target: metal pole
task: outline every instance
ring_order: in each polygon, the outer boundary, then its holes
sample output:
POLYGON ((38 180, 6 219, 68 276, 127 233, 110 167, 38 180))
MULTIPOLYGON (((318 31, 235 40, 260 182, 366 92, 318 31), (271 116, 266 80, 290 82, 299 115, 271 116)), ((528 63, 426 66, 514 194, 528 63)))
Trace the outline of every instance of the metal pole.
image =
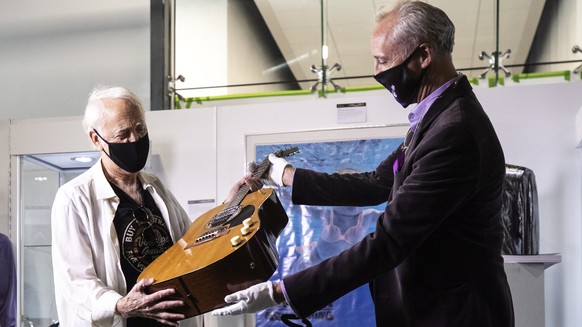
POLYGON ((497 86, 499 82, 499 37, 500 33, 499 29, 500 11, 500 0, 497 0, 496 3, 497 8, 496 9, 496 41, 495 62, 494 68, 495 72, 495 86, 497 86))
POLYGON ((326 23, 324 20, 324 0, 320 0, 321 10, 320 16, 321 26, 321 71, 322 75, 321 82, 321 93, 323 97, 326 97, 325 92, 325 87, 327 83, 327 69, 326 60, 324 55, 325 39, 325 29, 326 23))

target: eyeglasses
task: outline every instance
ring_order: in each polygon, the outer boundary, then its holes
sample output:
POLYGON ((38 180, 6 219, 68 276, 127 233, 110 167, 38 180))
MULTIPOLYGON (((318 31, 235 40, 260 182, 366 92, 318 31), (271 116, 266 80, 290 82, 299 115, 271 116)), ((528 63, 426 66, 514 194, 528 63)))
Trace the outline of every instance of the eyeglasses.
POLYGON ((146 207, 141 206, 131 211, 135 220, 141 225, 148 224, 143 230, 143 234, 147 242, 153 242, 158 243, 159 246, 163 245, 163 239, 161 233, 157 230, 155 226, 153 226, 154 222, 154 214, 146 207))
POLYGON ((148 208, 141 206, 131 211, 133 212, 132 213, 133 217, 138 223, 142 224, 147 223, 150 228, 154 222, 154 215, 148 208))

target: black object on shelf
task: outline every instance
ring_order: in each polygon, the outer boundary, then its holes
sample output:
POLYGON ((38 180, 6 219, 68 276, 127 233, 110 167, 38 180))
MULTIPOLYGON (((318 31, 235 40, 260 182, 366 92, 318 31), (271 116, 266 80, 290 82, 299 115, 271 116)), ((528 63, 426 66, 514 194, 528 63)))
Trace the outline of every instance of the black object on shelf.
POLYGON ((504 238, 502 254, 511 255, 535 255, 539 254, 539 215, 537 189, 536 185, 535 176, 532 170, 524 167, 508 164, 506 164, 506 174, 503 189, 503 198, 502 219, 504 230, 504 238))

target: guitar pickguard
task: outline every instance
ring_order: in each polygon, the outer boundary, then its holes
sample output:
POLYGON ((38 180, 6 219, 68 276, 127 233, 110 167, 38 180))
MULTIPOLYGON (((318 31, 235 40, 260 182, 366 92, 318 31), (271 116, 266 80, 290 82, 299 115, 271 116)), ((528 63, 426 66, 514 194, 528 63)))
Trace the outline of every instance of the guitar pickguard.
POLYGON ((221 211, 210 220, 207 225, 207 228, 213 228, 219 226, 223 226, 235 217, 241 212, 241 208, 240 204, 235 206, 226 208, 221 211))
POLYGON ((233 227, 242 224, 242 223, 245 219, 250 217, 253 215, 255 211, 255 207, 252 205, 247 205, 242 208, 242 209, 239 214, 235 216, 228 220, 229 224, 233 227))
POLYGON ((186 249, 211 241, 221 236, 228 234, 230 228, 241 224, 247 218, 251 217, 255 211, 255 207, 251 205, 247 205, 241 209, 239 205, 235 215, 230 216, 219 226, 211 226, 210 222, 206 225, 209 230, 206 231, 195 239, 194 242, 188 244, 184 249, 186 249))

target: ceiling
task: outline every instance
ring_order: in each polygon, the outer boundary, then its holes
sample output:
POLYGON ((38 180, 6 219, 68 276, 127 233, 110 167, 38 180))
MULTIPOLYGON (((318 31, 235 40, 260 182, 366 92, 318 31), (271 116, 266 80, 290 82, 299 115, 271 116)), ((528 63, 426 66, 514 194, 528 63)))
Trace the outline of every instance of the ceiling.
MULTIPOLYGON (((373 72, 373 63, 370 53, 370 36, 375 12, 382 4, 390 7, 397 1, 393 0, 325 0, 323 13, 326 32, 326 43, 329 48, 328 68, 338 62, 341 66, 341 70, 333 72, 332 78, 351 76, 370 76, 373 72)), ((320 52, 321 46, 321 9, 319 0, 254 0, 282 53, 289 65, 297 80, 312 79, 317 77, 308 69, 312 65, 321 66, 320 52)), ((481 51, 491 54, 496 48, 496 0, 433 0, 427 2, 444 10, 456 26, 456 40, 453 56, 456 69, 479 68, 471 71, 463 71, 470 76, 479 76, 490 64, 487 58, 479 59, 481 51)), ((508 65, 525 63, 532 43, 545 2, 545 0, 510 0, 500 2, 499 28, 500 32, 499 51, 503 53, 510 48, 510 56, 500 63, 508 65)), ((370 79, 355 79, 338 82, 342 86, 370 85, 370 79)), ((512 73, 520 73, 516 68, 511 68, 512 73)))

